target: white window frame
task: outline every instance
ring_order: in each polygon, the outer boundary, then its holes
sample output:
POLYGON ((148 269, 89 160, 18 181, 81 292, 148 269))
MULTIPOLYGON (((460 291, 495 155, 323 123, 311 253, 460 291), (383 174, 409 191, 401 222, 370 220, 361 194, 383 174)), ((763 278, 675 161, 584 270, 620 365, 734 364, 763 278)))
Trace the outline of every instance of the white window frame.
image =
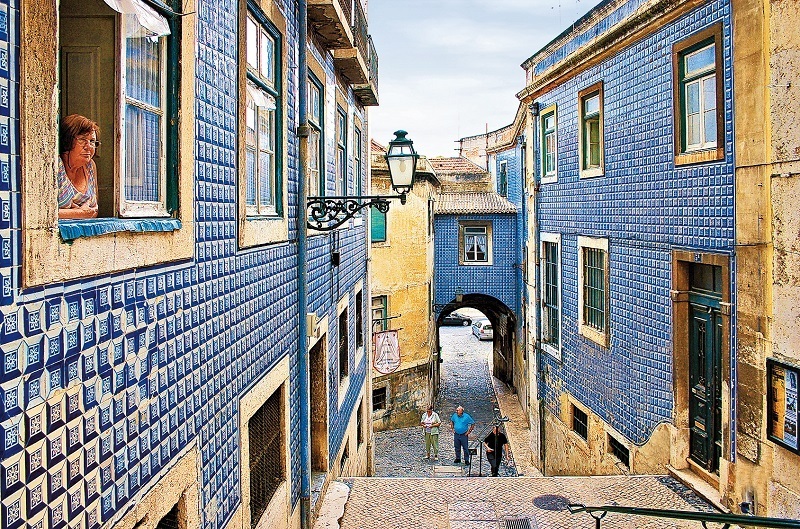
POLYGON ((579 334, 603 347, 609 347, 610 311, 610 265, 609 242, 608 238, 599 238, 580 236, 578 238, 578 312, 579 334), (605 325, 603 330, 596 329, 588 325, 584 324, 584 288, 585 284, 584 269, 584 259, 583 255, 586 248, 598 249, 605 252, 604 268, 605 290, 605 325))
MULTIPOLYGON (((278 216, 277 204, 280 199, 278 191, 278 135, 283 123, 279 123, 279 107, 282 101, 280 80, 281 46, 281 39, 275 35, 278 31, 259 20, 252 11, 248 9, 247 20, 248 27, 251 21, 258 34, 257 52, 259 64, 251 64, 246 53, 245 58, 248 75, 245 110, 245 137, 247 133, 247 120, 253 108, 255 112, 255 171, 254 192, 255 204, 245 204, 247 216, 278 216), (268 117, 271 143, 266 149, 261 149, 260 127, 259 122, 264 111, 268 117), (272 48, 272 72, 264 72, 264 65, 260 64, 263 53, 264 37, 272 48), (259 160, 261 152, 268 152, 271 160, 267 175, 262 174, 259 160), (261 187, 268 180, 270 195, 268 203, 261 203, 261 187), (270 109, 268 98, 272 98, 274 108, 270 109)), ((245 162, 245 188, 248 184, 247 166, 245 162)), ((247 40, 250 36, 249 31, 245 30, 245 45, 249 46, 247 40)), ((248 152, 247 138, 245 140, 245 161, 248 152)))
POLYGON ((338 197, 347 195, 348 169, 348 126, 349 122, 348 109, 338 104, 335 111, 335 144, 336 158, 335 162, 336 172, 335 193, 338 197))
POLYGON ((563 316, 562 291, 563 293, 562 270, 562 255, 561 234, 555 233, 542 233, 540 236, 540 262, 541 260, 540 288, 542 293, 541 298, 541 311, 540 320, 541 324, 540 335, 540 342, 544 351, 560 361, 562 357, 563 316), (557 249, 557 267, 558 289, 557 297, 558 317, 558 348, 546 342, 545 337, 546 324, 545 309, 546 278, 545 267, 546 261, 545 252, 545 243, 551 243, 556 245, 557 249))
POLYGON ((590 178, 604 176, 604 97, 603 82, 598 82, 580 91, 578 95, 578 137, 580 178, 590 178), (596 96, 598 97, 598 123, 599 163, 595 165, 586 166, 585 162, 585 158, 587 147, 588 133, 586 129, 586 123, 585 102, 596 96))
POLYGON ((541 149, 541 183, 552 183, 557 182, 558 164, 558 122, 557 109, 556 105, 551 105, 540 112, 541 149), (554 139, 554 150, 553 155, 554 163, 554 167, 552 171, 547 171, 547 148, 546 150, 547 140, 546 135, 548 134, 546 126, 546 119, 552 115, 554 123, 551 133, 554 139))
POLYGON ((493 242, 492 244, 493 234, 492 221, 459 221, 459 264, 469 266, 491 266, 493 263, 493 242), (487 241, 486 259, 481 261, 468 259, 467 250, 467 237, 466 230, 469 228, 484 228, 487 241))
MULTIPOLYGON (((120 122, 118 130, 119 162, 115 185, 119 200, 119 216, 124 217, 162 217, 169 216, 166 205, 167 170, 166 161, 166 147, 167 131, 165 115, 168 101, 167 88, 167 62, 166 55, 167 37, 163 36, 158 38, 159 43, 160 107, 153 107, 130 96, 127 91, 127 60, 128 40, 123 29, 118 43, 120 71, 120 92, 118 113, 120 122), (127 129, 126 110, 129 105, 159 115, 159 156, 158 201, 141 201, 129 200, 126 195, 126 183, 130 170, 127 166, 127 129)), ((121 15, 121 28, 126 27, 133 15, 121 15)), ((143 173, 139 178, 144 179, 143 173)))
POLYGON ((706 45, 690 52, 681 54, 680 58, 683 64, 683 76, 680 81, 683 85, 683 103, 682 108, 686 148, 685 153, 716 148, 717 144, 717 120, 716 95, 717 87, 716 42, 712 41, 706 45), (688 102, 688 94, 689 86, 696 84, 698 88, 699 122, 699 135, 700 141, 696 143, 689 143, 690 118, 688 102), (714 134, 710 141, 705 136, 706 113, 708 112, 704 105, 705 101, 704 88, 707 81, 713 81, 713 95, 714 105, 711 119, 715 125, 714 134), (711 65, 691 73, 686 71, 688 60, 691 57, 709 49, 711 48, 715 59, 711 65))

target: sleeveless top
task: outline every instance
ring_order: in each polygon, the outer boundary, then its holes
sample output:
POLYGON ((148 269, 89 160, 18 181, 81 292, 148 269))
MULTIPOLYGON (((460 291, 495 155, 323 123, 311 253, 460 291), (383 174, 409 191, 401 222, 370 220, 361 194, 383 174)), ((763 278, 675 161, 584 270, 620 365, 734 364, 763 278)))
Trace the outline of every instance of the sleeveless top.
POLYGON ((95 165, 93 160, 84 169, 88 174, 86 191, 82 193, 76 189, 68 177, 66 171, 63 161, 59 155, 58 160, 58 184, 59 188, 58 203, 58 208, 69 208, 71 204, 78 206, 88 205, 90 207, 97 207, 95 165))

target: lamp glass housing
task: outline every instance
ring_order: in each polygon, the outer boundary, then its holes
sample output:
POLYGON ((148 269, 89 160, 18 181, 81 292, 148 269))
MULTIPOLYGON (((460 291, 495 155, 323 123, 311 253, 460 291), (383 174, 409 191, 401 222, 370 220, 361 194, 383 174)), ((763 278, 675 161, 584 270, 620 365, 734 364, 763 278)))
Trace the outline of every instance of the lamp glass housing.
POLYGON ((413 141, 406 139, 406 131, 397 131, 395 134, 395 139, 390 142, 388 151, 386 157, 388 167, 393 188, 398 192, 403 193, 407 193, 413 187, 413 178, 416 171, 417 160, 418 156, 413 147, 413 141))

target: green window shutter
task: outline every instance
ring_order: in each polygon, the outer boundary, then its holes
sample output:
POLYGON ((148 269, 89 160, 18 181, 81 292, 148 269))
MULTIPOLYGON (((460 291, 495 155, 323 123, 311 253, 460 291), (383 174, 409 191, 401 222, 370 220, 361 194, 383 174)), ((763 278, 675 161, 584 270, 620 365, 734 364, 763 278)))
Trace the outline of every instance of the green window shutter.
POLYGON ((386 240, 386 214, 381 212, 375 208, 370 208, 371 216, 371 242, 381 242, 386 240))

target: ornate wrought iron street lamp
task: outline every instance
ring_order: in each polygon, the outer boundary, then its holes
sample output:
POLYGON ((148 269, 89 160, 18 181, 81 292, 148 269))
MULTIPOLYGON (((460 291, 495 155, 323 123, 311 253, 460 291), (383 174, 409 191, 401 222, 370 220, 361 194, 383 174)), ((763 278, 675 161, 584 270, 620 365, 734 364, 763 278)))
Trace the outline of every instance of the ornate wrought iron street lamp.
POLYGON ((413 148, 413 141, 406 138, 407 132, 399 129, 395 134, 395 139, 390 141, 388 151, 385 157, 388 167, 392 187, 399 195, 369 196, 316 196, 308 197, 307 207, 308 219, 307 224, 309 228, 319 231, 330 231, 340 226, 356 215, 361 210, 367 207, 373 207, 383 213, 387 212, 390 204, 388 200, 399 199, 402 205, 406 203, 407 194, 413 186, 417 163, 419 156, 413 148))

